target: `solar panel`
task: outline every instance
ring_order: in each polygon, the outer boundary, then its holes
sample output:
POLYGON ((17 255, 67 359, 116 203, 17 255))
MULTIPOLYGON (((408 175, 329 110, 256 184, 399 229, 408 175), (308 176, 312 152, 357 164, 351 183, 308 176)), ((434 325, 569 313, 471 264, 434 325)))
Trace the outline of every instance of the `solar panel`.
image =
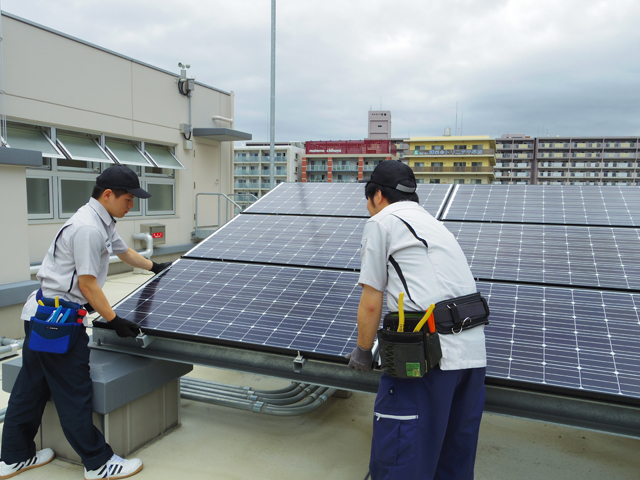
POLYGON ((284 267, 181 259, 168 270, 155 278, 116 306, 115 310, 117 314, 159 334, 189 338, 197 341, 230 344, 261 350, 291 353, 291 350, 304 352, 310 358, 341 357, 355 348, 357 337, 356 314, 362 289, 357 285, 358 273, 305 268, 284 267))
POLYGON ((451 231, 464 251, 475 278, 507 280, 517 282, 528 282, 596 287, 640 291, 640 230, 628 228, 509 224, 445 222, 445 226, 451 231))
POLYGON ((486 330, 488 364, 486 373, 489 377, 537 384, 543 387, 563 387, 582 391, 630 397, 640 400, 640 318, 638 314, 640 296, 636 294, 577 289, 491 283, 478 283, 478 288, 487 299, 491 310, 490 323, 486 330))
POLYGON ((573 224, 619 226, 640 226, 640 211, 637 207, 640 203, 640 191, 639 187, 589 186, 492 185, 482 185, 474 186, 458 185, 454 192, 442 218, 448 220, 553 224, 573 224))
POLYGON ((366 219, 343 217, 290 216, 267 215, 239 215, 183 257, 188 258, 197 258, 304 266, 327 267, 354 270, 360 270, 360 245, 362 232, 366 219))
MULTIPOLYGON (((244 211, 244 213, 276 214, 281 215, 349 216, 365 218, 369 217, 364 196, 364 185, 357 183, 318 183, 282 183, 244 211)), ((432 216, 437 216, 443 207, 451 186, 438 184, 428 185, 419 184, 417 191, 420 199, 420 203, 432 216)))

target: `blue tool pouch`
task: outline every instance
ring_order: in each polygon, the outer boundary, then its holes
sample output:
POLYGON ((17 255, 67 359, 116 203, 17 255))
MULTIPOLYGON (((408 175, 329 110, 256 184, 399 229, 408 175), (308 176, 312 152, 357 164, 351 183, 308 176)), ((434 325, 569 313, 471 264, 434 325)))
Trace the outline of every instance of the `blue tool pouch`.
POLYGON ((67 354, 74 345, 80 333, 83 329, 82 318, 87 314, 81 305, 63 300, 46 298, 40 295, 39 302, 35 315, 30 318, 28 348, 34 351, 59 354, 67 354))
POLYGON ((28 348, 34 351, 59 354, 65 354, 69 352, 74 345, 80 333, 83 329, 83 324, 79 323, 55 323, 39 320, 32 316, 29 325, 29 333, 28 348))

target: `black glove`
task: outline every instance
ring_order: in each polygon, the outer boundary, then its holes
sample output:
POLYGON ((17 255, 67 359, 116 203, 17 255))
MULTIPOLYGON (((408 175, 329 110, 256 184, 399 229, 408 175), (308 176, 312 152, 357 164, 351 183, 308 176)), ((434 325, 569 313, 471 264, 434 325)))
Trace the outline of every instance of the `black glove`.
POLYGON ((107 322, 107 328, 110 328, 116 331, 117 335, 124 338, 129 337, 135 337, 141 333, 139 326, 135 323, 125 319, 116 315, 115 318, 107 322))
POLYGON ((372 349, 365 350, 358 346, 349 354, 344 356, 349 360, 348 368, 357 370, 362 371, 372 371, 372 364, 373 360, 372 355, 372 349))
POLYGON ((152 266, 150 270, 152 272, 157 275, 158 274, 166 268, 170 266, 174 262, 168 262, 159 264, 155 262, 152 261, 152 266))

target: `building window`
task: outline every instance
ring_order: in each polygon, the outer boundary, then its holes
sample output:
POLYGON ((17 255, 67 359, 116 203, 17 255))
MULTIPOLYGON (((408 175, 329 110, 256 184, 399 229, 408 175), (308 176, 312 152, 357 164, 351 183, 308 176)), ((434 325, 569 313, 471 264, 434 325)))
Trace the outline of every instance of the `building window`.
POLYGON ((472 162, 471 166, 474 167, 482 167, 482 162, 472 162))
POLYGON ((430 179, 429 183, 432 184, 441 184, 440 179, 430 179))
POLYGON ((483 145, 472 145, 472 149, 477 150, 481 150, 483 149, 483 145))
POLYGON ((444 150, 444 145, 433 145, 432 148, 434 150, 444 150))
POLYGON ((152 196, 147 201, 147 215, 158 215, 175 214, 174 185, 170 183, 153 183, 147 182, 146 189, 152 196))
POLYGON ((27 178, 27 203, 28 215, 30 219, 37 219, 52 218, 53 216, 52 199, 51 178, 27 178))
POLYGON ((95 186, 95 179, 90 180, 68 179, 60 178, 60 207, 59 216, 62 218, 71 216, 81 207, 87 203, 93 191, 93 187, 95 186))
POLYGON ((454 162, 454 167, 466 167, 466 162, 454 162))
POLYGON ((463 184, 465 183, 465 179, 454 179, 454 184, 463 184))
POLYGON ((454 149, 459 150, 465 150, 467 149, 467 145, 466 144, 464 145, 454 145, 454 149))
POLYGON ((443 162, 431 162, 431 166, 434 167, 443 167, 443 162))

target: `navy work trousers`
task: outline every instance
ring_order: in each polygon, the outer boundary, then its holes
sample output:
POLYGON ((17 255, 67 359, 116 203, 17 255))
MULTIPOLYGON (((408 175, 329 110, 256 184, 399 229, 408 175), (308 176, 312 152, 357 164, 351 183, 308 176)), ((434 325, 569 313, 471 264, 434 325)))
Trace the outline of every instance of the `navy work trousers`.
POLYGON ((443 371, 437 367, 419 379, 398 379, 383 373, 374 409, 374 422, 370 468, 371 480, 472 480, 473 476, 479 429, 485 400, 484 380, 486 368, 443 371))
POLYGON ((33 351, 28 348, 28 323, 25 323, 26 336, 23 350, 23 364, 11 393, 5 419, 2 435, 2 460, 8 465, 32 458, 36 452, 34 440, 48 399, 52 397, 56 407, 64 434, 72 447, 80 456, 87 470, 94 470, 105 464, 113 454, 111 447, 106 443, 103 434, 93 425, 92 382, 90 377, 88 337, 83 327, 73 348, 66 354, 55 354, 33 351))

